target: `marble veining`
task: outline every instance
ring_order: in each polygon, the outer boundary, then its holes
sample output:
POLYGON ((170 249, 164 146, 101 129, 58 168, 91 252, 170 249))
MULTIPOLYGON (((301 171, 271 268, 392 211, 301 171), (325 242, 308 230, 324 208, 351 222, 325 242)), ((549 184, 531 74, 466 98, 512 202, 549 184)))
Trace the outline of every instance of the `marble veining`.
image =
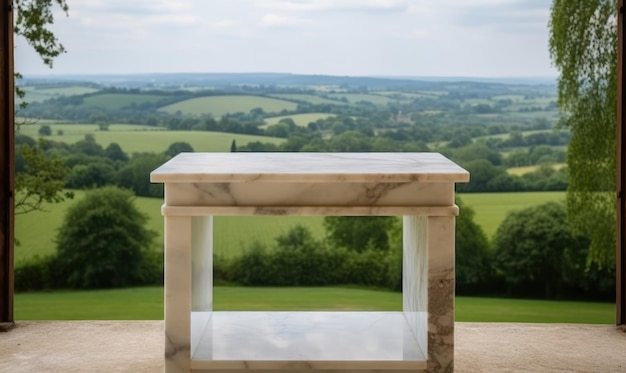
POLYGON ((413 207, 401 206, 264 206, 260 207, 250 206, 170 206, 162 205, 162 214, 165 216, 204 216, 208 215, 227 216, 260 216, 273 215, 277 216, 284 215, 307 216, 423 216, 457 216, 459 212, 458 206, 454 205, 450 206, 417 206, 413 207))
POLYGON ((355 183, 300 183, 193 183, 170 183, 165 185, 166 205, 175 206, 298 206, 449 206, 454 204, 452 183, 355 183))
POLYGON ((428 371, 452 373, 454 369, 454 299, 455 291, 454 287, 455 277, 454 257, 455 223, 454 217, 428 217, 428 371))
POLYGON ((465 182, 470 180, 468 172, 438 153, 264 153, 181 153, 151 173, 151 182, 195 183, 262 182, 337 182, 341 183, 354 182, 411 182, 415 181, 432 182, 465 182))

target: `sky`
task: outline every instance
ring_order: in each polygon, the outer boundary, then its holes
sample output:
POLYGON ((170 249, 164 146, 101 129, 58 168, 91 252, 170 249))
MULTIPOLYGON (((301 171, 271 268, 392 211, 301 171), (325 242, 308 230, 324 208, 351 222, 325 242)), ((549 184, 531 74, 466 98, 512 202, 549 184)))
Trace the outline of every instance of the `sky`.
POLYGON ((482 77, 555 77, 557 73, 550 61, 548 50, 548 24, 551 0, 68 0, 69 17, 57 8, 53 29, 68 52, 56 59, 52 70, 45 66, 23 39, 16 38, 15 69, 24 74, 112 74, 198 72, 272 72, 350 76, 482 77))

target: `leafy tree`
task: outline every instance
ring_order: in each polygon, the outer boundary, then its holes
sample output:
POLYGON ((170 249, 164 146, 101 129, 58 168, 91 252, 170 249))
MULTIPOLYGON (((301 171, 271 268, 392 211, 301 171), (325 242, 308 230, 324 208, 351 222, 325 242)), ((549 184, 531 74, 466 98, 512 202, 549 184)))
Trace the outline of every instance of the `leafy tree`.
POLYGON ((114 168, 109 164, 105 162, 95 162, 87 165, 78 165, 73 167, 67 179, 66 186, 67 188, 76 189, 86 189, 104 186, 109 184, 113 184, 115 172, 114 168))
POLYGON ((94 136, 91 134, 86 134, 83 140, 78 141, 71 146, 73 152, 77 152, 82 153, 86 155, 93 156, 99 156, 99 157, 104 155, 104 150, 101 145, 96 142, 94 136))
POLYGON ((146 261, 150 258, 156 233, 146 228, 147 216, 140 212, 134 204, 132 192, 110 186, 88 192, 83 199, 77 202, 69 208, 56 237, 57 261, 67 280, 67 285, 73 288, 101 288, 137 285, 145 283, 147 277, 145 271, 146 261))
POLYGON ((50 136, 52 135, 52 131, 50 126, 48 125, 43 125, 39 128, 38 133, 41 136, 50 136))
POLYGON ((565 206, 559 203, 550 202, 545 204, 531 207, 508 214, 497 230, 494 242, 496 254, 496 264, 509 285, 514 286, 526 285, 541 289, 545 297, 551 298, 558 294, 561 287, 566 284, 575 282, 576 278, 583 276, 588 245, 588 239, 573 233, 568 222, 565 206))
POLYGON ((572 135, 567 154, 569 181, 567 197, 568 212, 574 228, 591 238, 589 260, 605 266, 614 266, 615 228, 615 191, 616 143, 615 138, 617 79, 617 47, 616 2, 612 0, 580 0, 574 5, 568 0, 553 0, 549 26, 550 30, 549 51, 554 64, 560 72, 558 80, 558 106, 563 114, 560 124, 570 130, 572 135))
POLYGON ((337 152, 365 152, 370 151, 370 142, 368 137, 357 131, 350 130, 342 133, 336 136, 332 137, 329 144, 330 151, 337 152))
POLYGON ((471 174, 471 179, 469 183, 458 185, 456 189, 460 192, 483 192, 492 191, 489 187, 489 183, 498 176, 506 172, 499 168, 495 167, 492 163, 485 159, 479 159, 462 164, 471 174))
POLYGON ((330 243, 338 247, 342 247, 355 252, 362 252, 371 247, 380 250, 387 250, 389 246, 388 232, 396 219, 395 217, 383 216, 326 216, 323 223, 326 233, 327 238, 330 243))
POLYGON ((126 153, 125 154, 119 144, 112 142, 106 147, 104 151, 104 155, 109 159, 113 161, 126 162, 128 162, 129 159, 126 153))
POLYGON ((46 142, 41 139, 36 146, 31 146, 24 144, 19 147, 19 154, 24 163, 24 171, 18 173, 15 177, 15 188, 16 192, 15 213, 20 214, 26 213, 35 210, 41 210, 41 207, 44 202, 51 203, 61 202, 66 198, 73 198, 73 193, 63 192, 64 182, 69 170, 63 164, 56 154, 48 155, 45 151, 46 142))
POLYGON ((491 258, 488 239, 481 227, 474 221, 475 211, 457 198, 456 202, 459 207, 460 211, 459 215, 456 220, 455 241, 455 263, 456 281, 459 291, 483 285, 493 276, 491 258))
POLYGON ((68 10, 68 6, 65 0, 15 0, 14 4, 17 16, 15 23, 14 30, 15 34, 23 36, 26 40, 33 48, 47 66, 52 67, 54 59, 66 51, 58 39, 50 29, 50 27, 54 22, 53 4, 55 3, 67 14, 68 10))
MULTIPOLYGON (((16 199, 15 209, 16 213, 24 213, 34 210, 40 210, 43 202, 59 202, 72 197, 72 193, 63 193, 64 178, 68 171, 57 158, 45 155, 43 149, 43 143, 40 142, 38 147, 21 147, 20 155, 25 162, 27 171, 16 175, 15 181, 16 199)), ((67 15, 68 7, 65 0, 15 0, 13 3, 15 12, 17 16, 14 24, 14 33, 23 37, 41 58, 47 66, 52 67, 54 58, 66 51, 49 27, 54 23, 53 5, 57 4, 67 15)), ((26 92, 16 85, 15 92, 17 97, 24 98, 26 92)), ((20 74, 16 73, 14 78, 21 78, 20 74)), ((25 108, 27 104, 23 102, 20 107, 25 108)))
POLYGON ((168 148, 166 152, 165 152, 168 158, 172 158, 182 152, 194 152, 193 148, 189 143, 185 142, 176 142, 171 144, 168 148))
POLYGON ((237 147, 235 139, 233 139, 231 143, 230 150, 230 152, 237 152, 237 147))
POLYGON ((120 169, 117 174, 117 185, 134 191, 137 196, 156 197, 163 198, 163 185, 150 183, 149 174, 155 169, 165 162, 167 159, 165 154, 139 153, 141 154, 134 154, 132 158, 128 164, 120 169))
POLYGON ((97 111, 99 112, 95 112, 90 115, 90 122, 96 124, 100 125, 101 124, 107 124, 109 123, 109 119, 107 115, 105 113, 101 112, 97 111))
POLYGON ((276 237, 276 241, 277 247, 281 250, 297 250, 312 251, 321 246, 321 243, 316 241, 310 231, 305 227, 301 225, 296 225, 290 229, 287 233, 276 237))

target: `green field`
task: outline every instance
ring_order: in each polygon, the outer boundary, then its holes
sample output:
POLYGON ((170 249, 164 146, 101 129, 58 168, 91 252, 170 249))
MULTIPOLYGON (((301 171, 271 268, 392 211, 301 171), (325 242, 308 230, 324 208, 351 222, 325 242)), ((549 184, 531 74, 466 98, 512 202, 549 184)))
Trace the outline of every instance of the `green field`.
POLYGON ((356 103, 360 101, 365 101, 370 102, 376 105, 380 105, 382 106, 386 105, 393 100, 383 95, 373 94, 348 93, 331 93, 327 96, 335 99, 340 99, 344 98, 351 103, 356 103))
POLYGON ((226 114, 241 112, 246 113, 255 108, 262 108, 265 113, 279 113, 283 110, 294 110, 298 107, 296 103, 283 100, 258 96, 246 95, 226 95, 224 96, 209 96, 190 99, 179 102, 171 105, 165 106, 160 109, 172 114, 179 111, 185 114, 191 114, 195 115, 206 114, 212 114, 213 117, 218 118, 226 114))
POLYGON ((311 94, 272 94, 268 96, 280 99, 293 100, 304 101, 315 105, 320 104, 327 104, 342 105, 347 104, 338 100, 333 100, 325 98, 311 94))
MULTIPOLYGON (((240 146, 256 141, 277 144, 284 143, 285 139, 261 136, 202 131, 165 131, 159 128, 137 125, 111 124, 108 131, 99 131, 96 124, 49 124, 52 130, 52 135, 44 138, 70 144, 83 140, 86 134, 92 134, 96 142, 105 147, 114 142, 121 146, 122 150, 129 155, 136 152, 162 153, 174 142, 188 142, 196 152, 229 152, 233 139, 240 146), (59 130, 63 131, 63 135, 58 134, 59 130)), ((38 139, 39 124, 22 126, 19 132, 38 139)))
MULTIPOLYGON (((490 135, 478 137, 475 138, 474 141, 480 141, 490 139, 500 139, 504 140, 509 139, 511 135, 508 133, 504 133, 502 134, 490 135)), ((556 131, 552 129, 547 129, 545 130, 537 130, 521 131, 519 132, 523 135, 521 136, 527 136, 532 134, 543 133, 553 133, 556 131)), ((489 115, 491 114, 486 114, 489 115)))
MULTIPOLYGON (((512 175, 522 176, 522 175, 536 171, 539 167, 539 165, 532 165, 534 166, 515 167, 509 168, 508 167, 507 172, 512 175)), ((556 164, 553 164, 550 166, 554 169, 558 170, 566 166, 566 164, 564 163, 560 163, 556 164)))
POLYGON ((82 107, 94 108, 98 107, 113 110, 118 110, 124 107, 130 106, 133 104, 139 105, 145 103, 155 103, 164 99, 168 97, 167 96, 140 94, 105 93, 87 97, 83 99, 82 107))
MULTIPOLYGON (((291 227, 300 224, 310 229, 314 236, 321 239, 324 235, 322 223, 324 217, 278 216, 251 216, 239 217, 226 216, 214 218, 215 233, 214 242, 216 254, 231 257, 239 255, 246 246, 255 239, 262 243, 270 245, 274 242, 275 237, 286 232, 291 227)), ((76 191, 76 199, 58 204, 45 206, 47 212, 35 212, 16 216, 16 238, 21 242, 15 251, 16 261, 36 255, 50 254, 54 251, 54 238, 56 230, 62 222, 66 209, 83 195, 83 191, 76 191), (31 234, 34 230, 38 234, 31 234)), ((531 192, 521 193, 458 194, 466 205, 472 207, 476 212, 475 220, 491 238, 508 212, 551 201, 563 200, 565 196, 564 192, 531 192)), ((163 238, 163 221, 160 213, 161 199, 139 197, 135 200, 138 208, 149 216, 149 228, 158 232, 157 244, 161 245, 163 238)))
MULTIPOLYGON (((161 320, 163 316, 163 289, 158 287, 111 290, 34 293, 19 293, 15 295, 15 317, 18 322, 24 320, 161 320)), ((214 310, 357 310, 400 311, 402 306, 402 294, 395 292, 336 287, 320 288, 276 288, 224 287, 216 286, 214 290, 214 310)), ((456 297, 456 321, 471 322, 516 322, 610 324, 614 322, 614 303, 565 302, 490 298, 456 297)))
MULTIPOLYGON (((492 238, 500 224, 509 212, 523 209, 531 206, 553 201, 564 201, 565 197, 565 192, 527 192, 525 193, 471 193, 457 194, 457 198, 459 198, 468 206, 473 208, 476 212, 475 219, 476 223, 481 226, 488 237, 492 238)), ((460 214, 464 213, 461 209, 460 214)))
POLYGON ((30 102, 37 102, 46 100, 54 97, 63 96, 79 95, 96 92, 98 90, 90 87, 78 86, 72 86, 41 88, 28 86, 26 87, 22 87, 26 94, 23 100, 16 98, 18 103, 23 101, 30 102))
MULTIPOLYGON (((273 244, 276 237, 287 232, 292 227, 298 224, 308 227, 314 236, 320 239, 324 237, 324 230, 322 224, 323 217, 317 216, 310 217, 302 216, 221 216, 214 219, 214 246, 216 254, 226 257, 238 256, 252 241, 256 240, 267 245, 273 244)), ((15 229, 15 235, 21 244, 15 249, 16 262, 37 255, 46 255, 54 252, 54 239, 56 231, 62 222, 66 211, 69 206, 84 196, 84 191, 75 191, 75 200, 67 200, 59 204, 45 206, 47 211, 43 212, 38 211, 16 216, 15 229), (36 230, 36 234, 31 233, 36 230)), ((160 213, 160 208, 163 202, 159 199, 137 197, 136 202, 137 207, 143 212, 149 216, 148 227, 158 233, 155 243, 162 248, 163 236, 163 219, 160 213)))
POLYGON ((266 118, 265 119, 266 124, 261 127, 262 128, 272 125, 277 124, 281 119, 290 118, 299 126, 306 127, 310 122, 314 122, 320 119, 324 119, 333 116, 333 114, 325 113, 307 113, 305 114, 300 114, 281 116, 266 118))
MULTIPOLYGON (((71 143, 84 139, 85 134, 96 134, 99 130, 97 124, 92 124, 82 123, 78 124, 70 123, 60 123, 50 120, 38 120, 32 123, 26 118, 26 124, 19 126, 19 133, 35 138, 39 137, 38 131, 42 125, 47 125, 51 127, 52 131, 52 135, 44 138, 56 141, 71 143), (63 135, 59 135, 59 131, 62 131, 63 135)), ((110 124, 108 132, 117 133, 117 132, 156 131, 163 131, 163 128, 152 127, 144 125, 126 124, 110 124)))

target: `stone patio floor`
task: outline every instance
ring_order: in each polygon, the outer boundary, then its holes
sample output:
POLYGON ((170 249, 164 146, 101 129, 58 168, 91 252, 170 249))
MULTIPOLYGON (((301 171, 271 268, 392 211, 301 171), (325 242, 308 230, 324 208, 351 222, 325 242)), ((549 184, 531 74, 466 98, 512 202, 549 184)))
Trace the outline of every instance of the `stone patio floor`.
MULTIPOLYGON (((157 372, 163 371, 163 321, 29 321, 19 322, 11 331, 0 333, 0 372, 18 373, 23 372, 157 372)), ((455 372, 626 372, 626 332, 609 325, 541 324, 491 323, 456 323, 455 372)))

